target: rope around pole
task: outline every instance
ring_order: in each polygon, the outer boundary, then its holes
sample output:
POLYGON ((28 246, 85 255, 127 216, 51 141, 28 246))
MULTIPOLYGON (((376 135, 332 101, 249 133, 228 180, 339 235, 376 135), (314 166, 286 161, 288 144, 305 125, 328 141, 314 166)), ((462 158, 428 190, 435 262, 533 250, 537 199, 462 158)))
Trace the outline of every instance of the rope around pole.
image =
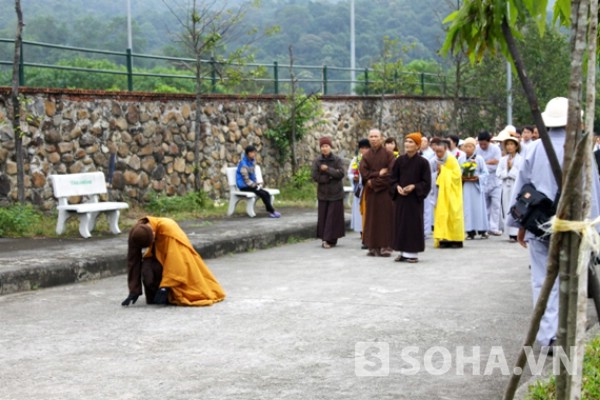
POLYGON ((561 232, 573 232, 577 234, 581 237, 581 241, 579 249, 577 275, 580 276, 583 271, 586 270, 590 262, 592 254, 596 254, 600 253, 600 235, 594 226, 600 224, 600 216, 593 220, 587 219, 580 221, 570 221, 560 219, 554 216, 546 223, 540 226, 544 230, 549 234, 561 232))

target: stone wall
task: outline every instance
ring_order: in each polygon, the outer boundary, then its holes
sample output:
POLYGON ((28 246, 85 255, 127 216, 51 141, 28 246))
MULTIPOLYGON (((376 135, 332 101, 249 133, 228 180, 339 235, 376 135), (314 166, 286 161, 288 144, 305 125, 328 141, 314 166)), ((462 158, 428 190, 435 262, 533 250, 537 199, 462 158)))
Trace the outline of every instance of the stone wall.
MULTIPOLYGON (((118 92, 29 89, 22 90, 28 112, 28 121, 22 124, 25 155, 25 190, 28 201, 48 209, 56 206, 48 178, 50 174, 74 173, 99 170, 108 174, 111 155, 116 154, 111 198, 132 203, 144 202, 152 193, 182 195, 194 189, 194 150, 196 109, 193 96, 118 92)), ((213 198, 227 198, 226 166, 236 166, 246 145, 253 144, 258 148, 258 159, 263 168, 266 182, 272 186, 280 185, 292 175, 290 162, 279 163, 277 150, 265 136, 277 97, 271 96, 236 97, 215 95, 205 97, 202 114, 200 165, 204 189, 213 198)), ((377 125, 380 98, 363 97, 326 97, 322 99, 323 114, 319 124, 299 145, 300 165, 309 165, 318 152, 318 137, 326 135, 333 137, 334 151, 348 162, 354 154, 357 140, 366 136, 368 129, 377 125)), ((446 131, 451 114, 452 103, 451 99, 416 97, 392 97, 385 100, 383 118, 384 135, 400 138, 404 134, 418 130, 433 135, 446 131)), ((9 199, 16 200, 16 167, 14 132, 10 124, 9 88, 0 88, 0 122, 0 155, 0 175, 10 181, 9 199)))

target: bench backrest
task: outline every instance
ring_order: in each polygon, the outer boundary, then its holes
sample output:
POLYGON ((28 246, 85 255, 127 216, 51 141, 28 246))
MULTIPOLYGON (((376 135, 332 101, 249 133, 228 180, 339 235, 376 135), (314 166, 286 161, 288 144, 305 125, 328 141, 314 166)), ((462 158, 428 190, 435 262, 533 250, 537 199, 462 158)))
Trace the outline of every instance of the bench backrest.
POLYGON ((237 167, 227 167, 227 176, 228 186, 232 189, 237 190, 236 179, 237 167))
POLYGON ((103 194, 107 192, 104 173, 100 172, 92 172, 88 173, 69 174, 57 175, 50 175, 50 179, 52 183, 53 191, 55 197, 58 198, 74 196, 82 196, 98 194, 103 194))
MULTIPOLYGON (((235 190, 238 190, 236 177, 237 171, 237 167, 227 167, 227 178, 229 187, 235 190)), ((260 166, 256 165, 255 166, 255 173, 256 179, 258 183, 263 183, 262 172, 260 166)))

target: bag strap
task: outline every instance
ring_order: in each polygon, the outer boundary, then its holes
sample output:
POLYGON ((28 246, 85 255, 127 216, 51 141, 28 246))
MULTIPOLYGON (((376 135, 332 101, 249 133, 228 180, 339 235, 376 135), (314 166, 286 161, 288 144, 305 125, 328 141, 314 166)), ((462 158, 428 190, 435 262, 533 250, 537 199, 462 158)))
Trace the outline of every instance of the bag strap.
POLYGON ((552 170, 555 179, 558 187, 558 193, 560 193, 562 188, 562 171, 555 151, 553 147, 549 135, 545 129, 542 131, 540 131, 540 138, 541 140, 549 160, 552 170))

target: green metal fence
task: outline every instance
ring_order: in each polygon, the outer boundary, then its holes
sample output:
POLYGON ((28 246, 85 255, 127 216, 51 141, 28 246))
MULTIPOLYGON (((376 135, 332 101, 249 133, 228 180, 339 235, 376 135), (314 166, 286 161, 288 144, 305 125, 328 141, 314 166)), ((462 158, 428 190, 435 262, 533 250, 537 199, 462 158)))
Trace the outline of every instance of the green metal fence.
MULTIPOLYGON (((194 92, 195 76, 192 72, 195 59, 133 53, 128 49, 123 52, 83 48, 28 41, 22 41, 19 82, 21 86, 46 87, 50 86, 99 89, 194 92), (98 80, 98 76, 112 77, 99 82, 95 81, 92 88, 87 81, 98 80), (90 67, 87 63, 101 63, 105 68, 90 67)), ((271 64, 249 63, 224 63, 210 59, 201 61, 203 91, 215 93, 219 92, 257 94, 264 93, 282 94, 289 91, 293 76, 299 87, 308 93, 320 93, 326 95, 348 95, 353 94, 376 95, 382 92, 412 95, 446 95, 446 78, 444 74, 397 71, 392 78, 382 81, 372 69, 354 69, 356 78, 352 80, 352 68, 325 66, 294 65, 293 71, 286 65, 275 62, 271 64)), ((10 86, 14 51, 14 39, 0 39, 0 85, 10 86)))

